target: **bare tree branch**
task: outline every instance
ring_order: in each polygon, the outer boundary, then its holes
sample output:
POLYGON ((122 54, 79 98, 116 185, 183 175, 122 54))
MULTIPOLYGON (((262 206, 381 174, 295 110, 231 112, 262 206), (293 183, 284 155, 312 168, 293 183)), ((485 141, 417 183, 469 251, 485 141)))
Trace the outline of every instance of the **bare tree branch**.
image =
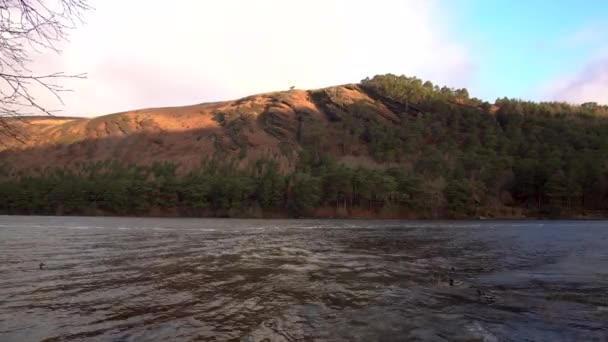
POLYGON ((56 111, 48 108, 33 96, 33 89, 38 87, 50 93, 62 104, 60 93, 70 91, 59 84, 66 79, 79 79, 86 78, 85 74, 70 75, 62 72, 58 72, 47 74, 39 74, 32 72, 28 66, 33 62, 32 54, 50 51, 56 53, 60 52, 58 44, 68 40, 68 31, 76 27, 82 20, 83 13, 91 8, 88 4, 88 0, 0 0, 0 135, 22 142, 24 138, 15 125, 21 122, 27 122, 23 117, 27 115, 51 115, 56 111))

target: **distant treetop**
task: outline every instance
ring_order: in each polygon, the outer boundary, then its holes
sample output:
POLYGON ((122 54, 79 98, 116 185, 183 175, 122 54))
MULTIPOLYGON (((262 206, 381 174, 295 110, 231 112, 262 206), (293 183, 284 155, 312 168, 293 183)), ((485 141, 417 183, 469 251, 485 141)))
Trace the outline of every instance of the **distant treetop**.
MULTIPOLYGON (((375 90, 392 99, 411 104, 419 104, 438 100, 478 106, 482 108, 490 108, 491 104, 475 98, 471 98, 466 88, 457 89, 444 86, 440 87, 429 81, 423 81, 415 77, 399 76, 391 74, 377 75, 372 78, 366 78, 361 81, 361 85, 375 90)), ((608 115, 608 106, 600 105, 595 102, 589 102, 579 105, 562 102, 536 102, 505 98, 497 99, 494 103, 499 112, 535 115, 585 115, 604 116, 608 115)))

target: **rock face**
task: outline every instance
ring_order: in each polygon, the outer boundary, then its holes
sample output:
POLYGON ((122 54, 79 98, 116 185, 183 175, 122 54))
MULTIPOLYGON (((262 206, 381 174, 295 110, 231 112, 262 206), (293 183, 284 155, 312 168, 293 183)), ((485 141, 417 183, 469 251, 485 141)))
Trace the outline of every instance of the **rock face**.
POLYGON ((185 171, 199 164, 202 159, 214 157, 233 158, 243 165, 251 161, 266 157, 276 159, 284 172, 293 169, 302 143, 324 139, 324 148, 333 151, 347 162, 373 164, 373 160, 368 157, 364 144, 353 143, 348 149, 348 156, 344 155, 344 144, 331 142, 331 137, 336 135, 339 123, 354 112, 361 111, 360 115, 372 115, 374 120, 390 125, 397 124, 400 118, 379 99, 374 99, 357 85, 345 85, 312 91, 294 90, 256 95, 233 101, 210 103, 181 107, 143 109, 91 118, 65 118, 43 117, 29 118, 27 123, 17 123, 25 142, 19 142, 0 137, 0 163, 8 164, 14 169, 26 169, 64 166, 73 164, 109 160, 118 160, 131 164, 148 164, 158 161, 169 161, 180 165, 180 169, 185 171))

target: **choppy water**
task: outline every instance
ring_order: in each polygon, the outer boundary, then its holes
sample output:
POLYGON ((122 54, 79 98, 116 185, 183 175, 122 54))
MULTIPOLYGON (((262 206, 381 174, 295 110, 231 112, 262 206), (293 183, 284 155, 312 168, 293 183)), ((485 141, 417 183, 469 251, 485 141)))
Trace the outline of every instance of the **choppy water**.
POLYGON ((0 217, 0 341, 446 341, 608 341, 608 222, 596 221, 473 222, 236 220, 32 217, 0 217), (42 271, 37 265, 42 261, 47 265, 42 271), (448 278, 455 279, 450 288, 448 278))

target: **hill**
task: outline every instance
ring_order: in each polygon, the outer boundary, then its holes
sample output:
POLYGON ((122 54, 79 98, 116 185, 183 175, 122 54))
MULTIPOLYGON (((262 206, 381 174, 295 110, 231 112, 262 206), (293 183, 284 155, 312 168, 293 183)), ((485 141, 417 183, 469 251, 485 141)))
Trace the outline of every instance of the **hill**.
POLYGON ((531 216, 576 217, 603 214, 607 208, 608 174, 608 108, 591 103, 578 106, 561 103, 535 103, 501 98, 492 104, 470 97, 466 89, 439 88, 430 82, 404 76, 382 75, 354 84, 307 91, 294 90, 256 95, 237 100, 181 107, 144 109, 92 118, 30 118, 29 123, 16 123, 26 142, 0 139, 0 212, 9 213, 283 217, 288 216, 345 217, 516 217, 531 216))

